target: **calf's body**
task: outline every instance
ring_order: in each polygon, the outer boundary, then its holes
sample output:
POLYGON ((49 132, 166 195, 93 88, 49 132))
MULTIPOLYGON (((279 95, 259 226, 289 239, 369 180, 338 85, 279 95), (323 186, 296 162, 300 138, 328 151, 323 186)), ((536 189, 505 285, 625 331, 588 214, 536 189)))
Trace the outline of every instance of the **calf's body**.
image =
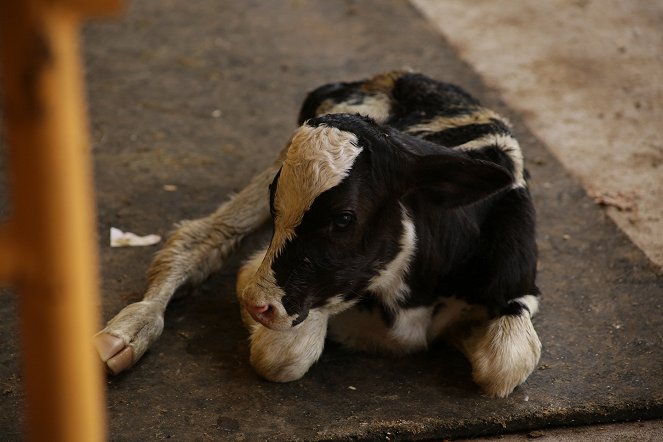
POLYGON ((186 282, 197 282, 219 267, 240 239, 271 216, 274 232, 269 246, 255 254, 239 271, 237 289, 245 321, 251 332, 251 363, 263 377, 276 381, 298 380, 320 356, 327 336, 353 348, 402 354, 426 348, 434 339, 445 338, 462 351, 472 364, 473 378, 489 396, 506 396, 528 377, 538 362, 541 345, 530 319, 538 309, 533 208, 527 187, 522 154, 506 120, 481 105, 461 89, 417 74, 394 72, 358 82, 330 84, 311 92, 302 106, 299 127, 277 161, 246 188, 208 218, 183 223, 154 260, 150 273, 152 282, 144 300, 121 311, 97 337, 99 354, 113 372, 131 366, 161 332, 163 312, 175 289, 186 282))

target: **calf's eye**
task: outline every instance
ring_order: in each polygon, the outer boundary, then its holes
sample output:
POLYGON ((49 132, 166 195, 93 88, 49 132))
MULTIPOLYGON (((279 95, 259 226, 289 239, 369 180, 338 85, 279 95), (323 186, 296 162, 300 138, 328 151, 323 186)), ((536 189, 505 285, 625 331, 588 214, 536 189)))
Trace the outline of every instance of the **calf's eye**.
POLYGON ((354 219, 354 214, 348 211, 344 211, 334 215, 332 219, 333 225, 336 230, 341 230, 345 229, 353 223, 354 219))

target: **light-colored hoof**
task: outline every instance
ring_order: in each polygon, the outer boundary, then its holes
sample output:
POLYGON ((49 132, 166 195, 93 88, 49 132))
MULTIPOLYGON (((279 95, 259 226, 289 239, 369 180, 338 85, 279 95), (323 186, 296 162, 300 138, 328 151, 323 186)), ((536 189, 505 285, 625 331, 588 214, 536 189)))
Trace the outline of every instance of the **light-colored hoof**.
POLYGON ((127 369, 133 365, 133 350, 131 346, 126 345, 122 339, 107 333, 100 333, 94 337, 95 347, 99 356, 106 367, 107 371, 114 375, 118 374, 127 369))
POLYGON ((117 374, 129 368, 139 360, 152 343, 156 341, 163 331, 163 313, 160 305, 149 301, 141 301, 127 306, 114 317, 95 337, 95 346, 98 354, 110 373, 117 374))

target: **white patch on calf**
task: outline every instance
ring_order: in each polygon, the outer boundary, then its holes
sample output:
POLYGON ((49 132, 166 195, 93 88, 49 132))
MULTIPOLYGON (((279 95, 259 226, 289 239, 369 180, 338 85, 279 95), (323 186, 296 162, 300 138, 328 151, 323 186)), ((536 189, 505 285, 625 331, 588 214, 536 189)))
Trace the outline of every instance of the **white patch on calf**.
POLYGON ((429 342, 429 329, 432 317, 433 307, 416 307, 414 308, 402 309, 397 314, 389 333, 394 340, 401 345, 409 349, 414 350, 425 349, 429 342))
POLYGON ((330 318, 329 325, 329 334, 331 339, 352 349, 373 352, 377 351, 394 354, 405 354, 425 349, 431 340, 429 334, 429 326, 431 322, 432 307, 420 307, 416 308, 399 310, 391 327, 387 327, 380 309, 372 309, 352 308, 330 318))
POLYGON ((510 302, 518 303, 527 308, 532 318, 538 311, 539 307, 539 297, 532 295, 526 295, 519 298, 515 299, 510 302))
POLYGON ((449 117, 441 116, 435 117, 429 121, 411 126, 406 129, 406 132, 420 136, 430 133, 439 132, 448 129, 474 124, 484 124, 491 123, 491 120, 497 120, 511 128, 510 122, 505 118, 489 109, 481 108, 475 112, 468 114, 463 114, 449 117))
POLYGON ((378 123, 383 123, 388 119, 392 106, 390 98, 385 94, 377 94, 375 95, 367 95, 363 97, 361 103, 354 104, 346 102, 335 103, 331 100, 327 100, 320 105, 317 111, 318 115, 345 113, 358 114, 370 117, 378 123))
POLYGON ((402 347, 410 351, 424 349, 437 338, 443 337, 446 331, 457 325, 477 321, 485 320, 487 315, 485 307, 469 304, 462 300, 454 298, 446 298, 434 305, 403 309, 399 310, 396 314, 394 322, 388 334, 402 347))
POLYGON ((524 158, 519 143, 513 136, 502 134, 490 134, 457 146, 454 149, 469 151, 470 150, 476 150, 490 146, 496 146, 506 154, 512 160, 514 167, 513 175, 515 180, 511 188, 521 188, 526 187, 526 183, 524 175, 524 158))
POLYGON ((355 305, 359 300, 357 299, 345 300, 342 295, 337 295, 326 300, 325 305, 319 308, 319 310, 331 315, 335 315, 348 309, 355 305))
POLYGON ((468 322, 476 322, 485 321, 487 316, 486 309, 481 306, 468 304, 461 300, 454 298, 447 298, 432 306, 425 306, 398 310, 394 312, 394 321, 388 328, 379 309, 368 310, 359 308, 350 309, 330 318, 330 338, 351 348, 366 351, 379 351, 390 353, 403 354, 425 349, 430 343, 439 338, 443 338, 450 329, 468 322))
POLYGON ((376 294, 379 298, 381 302, 393 311, 396 311, 399 307, 399 302, 407 298, 410 292, 410 289, 405 282, 405 277, 409 269, 410 264, 416 250, 416 242, 417 238, 414 224, 408 214, 406 209, 401 204, 403 232, 400 241, 400 245, 401 249, 393 260, 371 280, 367 290, 376 294))

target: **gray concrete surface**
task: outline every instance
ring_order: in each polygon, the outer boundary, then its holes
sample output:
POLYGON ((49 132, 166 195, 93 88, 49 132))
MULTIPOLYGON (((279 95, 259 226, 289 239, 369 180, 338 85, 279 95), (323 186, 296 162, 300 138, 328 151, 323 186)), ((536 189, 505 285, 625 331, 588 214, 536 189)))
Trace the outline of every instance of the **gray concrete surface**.
MULTIPOLYGON (((245 333, 241 326, 233 286, 238 259, 269 236, 266 230, 248 239, 235 260, 187 299, 171 305, 163 337, 134 369, 121 376, 107 379, 110 440, 372 440, 464 438, 561 426, 663 417, 663 319, 660 311, 663 276, 596 205, 525 125, 520 114, 503 104, 499 92, 486 86, 472 69, 457 57, 454 49, 405 1, 327 2, 323 1, 235 2, 157 0, 131 3, 125 17, 117 22, 90 24, 85 33, 101 255, 104 317, 108 319, 125 304, 139 299, 145 286, 143 275, 155 248, 109 249, 108 230, 111 225, 140 233, 166 233, 176 220, 204 215, 269 162, 293 131, 299 103, 309 89, 328 81, 360 78, 380 71, 407 66, 459 84, 511 117, 526 152, 539 216, 540 284, 545 299, 535 323, 545 347, 540 365, 528 382, 506 399, 483 398, 471 381, 468 363, 443 344, 410 358, 392 358, 352 353, 332 345, 303 380, 285 385, 262 382, 249 368, 245 333)), ((0 309, 0 392, 0 432, 3 440, 20 440, 22 402, 16 302, 10 293, 2 291, 0 309)), ((0 200, 2 214, 9 206, 0 200)))

